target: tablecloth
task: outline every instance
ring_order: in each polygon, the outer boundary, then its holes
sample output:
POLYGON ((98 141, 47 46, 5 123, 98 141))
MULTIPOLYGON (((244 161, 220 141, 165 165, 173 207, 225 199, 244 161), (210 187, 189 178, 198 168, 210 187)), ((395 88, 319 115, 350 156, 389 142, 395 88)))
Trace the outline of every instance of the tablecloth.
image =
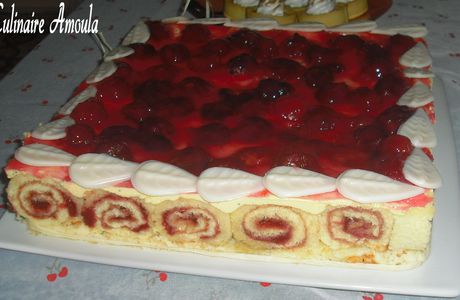
MULTIPOLYGON (((102 265, 0 249, 0 299, 165 299, 356 299, 360 300, 423 299, 429 298, 376 293, 343 291, 258 282, 250 282, 170 273, 159 270, 144 270, 102 265)), ((70 95, 74 87, 86 77, 89 70, 94 69, 100 58, 100 52, 90 36, 79 34, 51 34, 40 44, 0 82, 0 165, 4 165, 19 143, 22 133, 33 128, 40 122, 46 122, 70 95)), ((460 0, 402 0, 393 2, 392 8, 378 20, 378 24, 411 23, 424 23, 429 30, 428 41, 434 61, 433 70, 443 81, 446 87, 449 109, 453 124, 456 146, 460 149, 460 51, 460 0)), ((157 19, 178 15, 179 0, 138 0, 132 1, 100 0, 93 2, 93 12, 99 21, 99 30, 103 31, 109 43, 115 46, 136 21, 142 17, 157 19)), ((84 1, 71 18, 87 18, 91 1, 84 1)), ((4 213, 5 207, 4 202, 0 202, 0 215, 4 213)), ((5 178, 3 174, 0 190, 4 190, 5 178)), ((456 157, 460 158, 459 150, 456 157)))

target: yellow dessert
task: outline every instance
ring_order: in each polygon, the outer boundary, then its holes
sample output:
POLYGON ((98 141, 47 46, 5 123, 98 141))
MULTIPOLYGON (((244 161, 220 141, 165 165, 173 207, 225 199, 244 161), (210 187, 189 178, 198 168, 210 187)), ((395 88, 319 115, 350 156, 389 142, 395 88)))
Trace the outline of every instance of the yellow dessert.
POLYGON ((363 15, 364 14, 368 11, 368 4, 367 0, 354 0, 352 1, 347 3, 348 17, 351 20, 363 15))
POLYGON ((233 0, 225 0, 224 13, 225 17, 229 18, 232 20, 239 20, 244 19, 247 17, 246 12, 246 8, 237 4, 235 4, 233 0))

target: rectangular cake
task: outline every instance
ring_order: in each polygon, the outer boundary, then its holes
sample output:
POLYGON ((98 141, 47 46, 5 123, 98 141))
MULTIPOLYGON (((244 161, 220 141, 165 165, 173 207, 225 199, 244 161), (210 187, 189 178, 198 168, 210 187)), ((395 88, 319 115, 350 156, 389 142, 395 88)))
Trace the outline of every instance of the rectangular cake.
POLYGON ((434 205, 434 190, 441 185, 440 175, 432 163, 431 149, 435 146, 433 96, 431 92, 431 60, 424 38, 426 28, 419 26, 377 27, 374 22, 353 23, 329 29, 317 24, 282 26, 267 20, 232 22, 225 19, 176 19, 160 21, 142 20, 129 32, 120 46, 105 54, 103 60, 48 123, 41 125, 26 135, 23 146, 17 150, 5 169, 10 180, 7 190, 10 209, 35 233, 84 241, 179 251, 189 251, 228 257, 321 264, 370 265, 377 268, 406 269, 422 264, 429 253, 434 205))

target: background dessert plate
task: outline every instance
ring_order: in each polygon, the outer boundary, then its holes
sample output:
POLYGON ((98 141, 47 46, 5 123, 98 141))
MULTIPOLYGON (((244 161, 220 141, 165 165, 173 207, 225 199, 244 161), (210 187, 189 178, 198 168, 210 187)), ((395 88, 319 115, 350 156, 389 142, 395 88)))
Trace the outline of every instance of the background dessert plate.
POLYGON ((460 294, 460 236, 458 232, 460 225, 460 204, 459 181, 452 130, 442 83, 435 78, 433 89, 436 101, 436 114, 437 118, 436 131, 440 144, 434 149, 436 164, 443 178, 444 185, 436 191, 436 203, 437 215, 434 219, 432 250, 430 257, 421 267, 412 270, 398 271, 375 270, 352 268, 348 264, 342 267, 335 265, 315 266, 303 264, 282 263, 256 260, 255 257, 245 256, 245 260, 239 260, 198 254, 93 244, 70 240, 31 235, 27 232, 25 224, 16 221, 13 214, 7 212, 0 221, 0 247, 8 249, 105 264, 148 269, 160 269, 165 271, 246 280, 301 285, 348 290, 373 291, 389 293, 452 297, 460 294))

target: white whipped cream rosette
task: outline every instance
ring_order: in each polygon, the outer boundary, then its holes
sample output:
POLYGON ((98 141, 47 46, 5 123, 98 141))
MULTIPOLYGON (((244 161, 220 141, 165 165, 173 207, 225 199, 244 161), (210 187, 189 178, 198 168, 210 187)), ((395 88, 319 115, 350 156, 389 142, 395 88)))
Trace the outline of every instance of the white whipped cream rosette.
POLYGON ((284 3, 279 0, 263 0, 259 5, 257 9, 257 13, 265 15, 276 16, 283 16, 284 14, 284 3))
POLYGON ((234 0, 234 3, 243 7, 253 7, 259 5, 259 0, 234 0))
POLYGON ((309 4, 306 13, 315 15, 324 14, 328 13, 334 10, 336 4, 335 0, 312 0, 309 4))
POLYGON ((285 0, 285 5, 289 6, 294 8, 303 7, 307 6, 310 0, 285 0))

